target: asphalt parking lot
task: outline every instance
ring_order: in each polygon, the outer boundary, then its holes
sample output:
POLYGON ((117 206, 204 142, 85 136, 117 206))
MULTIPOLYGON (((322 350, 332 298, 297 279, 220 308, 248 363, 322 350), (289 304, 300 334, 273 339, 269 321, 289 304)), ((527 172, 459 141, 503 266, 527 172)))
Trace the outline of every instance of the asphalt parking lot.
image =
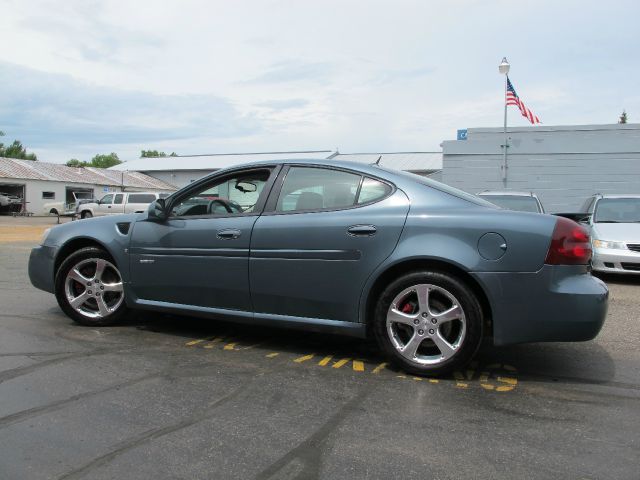
POLYGON ((14 230, 0 227, 0 479, 225 478, 287 479, 402 478, 439 479, 462 478, 637 479, 640 454, 640 279, 606 278, 611 290, 609 316, 598 339, 584 343, 533 344, 499 348, 484 346, 471 367, 448 378, 427 379, 408 376, 389 368, 371 343, 347 338, 261 328, 149 313, 135 313, 121 327, 91 328, 77 326, 60 311, 53 296, 31 287, 25 270, 33 238, 8 235, 14 230))

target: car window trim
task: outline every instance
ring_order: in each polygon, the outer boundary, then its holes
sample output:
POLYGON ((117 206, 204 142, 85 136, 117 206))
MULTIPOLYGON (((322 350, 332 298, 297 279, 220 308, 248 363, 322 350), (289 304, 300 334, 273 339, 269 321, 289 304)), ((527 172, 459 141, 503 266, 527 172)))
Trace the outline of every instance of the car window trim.
POLYGON ((397 190, 396 185, 389 181, 381 178, 377 176, 351 169, 332 165, 301 163, 289 163, 284 165, 279 175, 277 181, 270 194, 264 209, 261 215, 265 216, 278 215, 284 215, 310 213, 329 212, 348 210, 368 206, 386 199, 393 195, 397 190), (289 171, 291 167, 318 168, 328 170, 334 170, 361 176, 357 193, 354 199, 354 204, 348 207, 342 207, 315 209, 284 211, 276 211, 277 201, 289 171), (363 182, 365 178, 371 178, 387 185, 391 188, 388 194, 384 196, 369 202, 361 204, 356 203, 363 182))
POLYGON ((281 168, 280 164, 270 164, 263 166, 257 166, 238 168, 231 171, 222 172, 218 175, 208 176, 190 185, 188 189, 172 198, 170 203, 167 205, 167 209, 171 210, 175 204, 208 184, 212 184, 245 172, 270 170, 270 174, 260 195, 251 213, 240 213, 214 214, 183 216, 177 216, 169 215, 168 220, 180 219, 182 220, 212 218, 223 218, 244 217, 259 216, 264 208, 269 194, 278 175, 281 168))

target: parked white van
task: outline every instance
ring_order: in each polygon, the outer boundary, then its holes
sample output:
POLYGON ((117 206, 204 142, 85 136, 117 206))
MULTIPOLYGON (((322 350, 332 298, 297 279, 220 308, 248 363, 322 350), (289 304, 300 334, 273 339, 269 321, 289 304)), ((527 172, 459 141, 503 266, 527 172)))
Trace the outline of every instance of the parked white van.
POLYGON ((170 195, 170 193, 147 192, 118 192, 105 195, 97 202, 79 204, 76 210, 76 216, 81 219, 107 215, 127 213, 136 213, 145 211, 149 204, 160 198, 164 198, 170 195))

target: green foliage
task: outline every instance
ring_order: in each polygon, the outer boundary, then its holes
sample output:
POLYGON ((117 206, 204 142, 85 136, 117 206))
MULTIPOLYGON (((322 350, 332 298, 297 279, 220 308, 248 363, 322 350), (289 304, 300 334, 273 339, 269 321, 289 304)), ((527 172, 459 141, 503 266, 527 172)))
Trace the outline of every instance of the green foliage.
POLYGON ((85 161, 81 161, 77 159, 71 159, 65 163, 67 164, 65 165, 72 167, 82 167, 89 166, 89 163, 85 161))
MULTIPOLYGON (((6 146, 2 143, 0 143, 0 157, 13 158, 17 159, 30 160, 36 161, 38 159, 34 153, 27 153, 26 149, 19 140, 14 140, 12 144, 6 146)), ((4 132, 1 133, 4 135, 4 132)))
POLYGON ((113 152, 109 154, 99 154, 94 156, 91 161, 90 165, 94 167, 101 168, 108 168, 115 165, 122 163, 119 159, 116 153, 113 152))
POLYGON ((160 152, 156 150, 141 150, 141 158, 165 157, 169 156, 170 157, 174 157, 179 156, 174 152, 172 152, 172 153, 168 155, 164 152, 160 152))
POLYGON ((98 154, 93 157, 90 162, 82 161, 75 159, 70 159, 66 164, 67 166, 74 167, 85 167, 108 168, 115 165, 122 163, 119 159, 116 153, 113 152, 109 154, 98 154))
POLYGON ((626 111, 627 110, 623 110, 622 114, 620 115, 618 123, 621 124, 626 124, 628 119, 626 111))

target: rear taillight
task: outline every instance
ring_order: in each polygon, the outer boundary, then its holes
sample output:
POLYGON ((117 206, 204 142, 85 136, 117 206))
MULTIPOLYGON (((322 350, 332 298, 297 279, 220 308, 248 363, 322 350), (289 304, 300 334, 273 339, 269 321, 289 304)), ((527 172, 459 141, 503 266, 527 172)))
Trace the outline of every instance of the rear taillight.
POLYGON ((545 262, 546 264, 557 265, 571 265, 588 264, 591 258, 592 252, 588 233, 586 229, 577 223, 567 218, 562 217, 558 217, 553 233, 551 242, 545 262))

